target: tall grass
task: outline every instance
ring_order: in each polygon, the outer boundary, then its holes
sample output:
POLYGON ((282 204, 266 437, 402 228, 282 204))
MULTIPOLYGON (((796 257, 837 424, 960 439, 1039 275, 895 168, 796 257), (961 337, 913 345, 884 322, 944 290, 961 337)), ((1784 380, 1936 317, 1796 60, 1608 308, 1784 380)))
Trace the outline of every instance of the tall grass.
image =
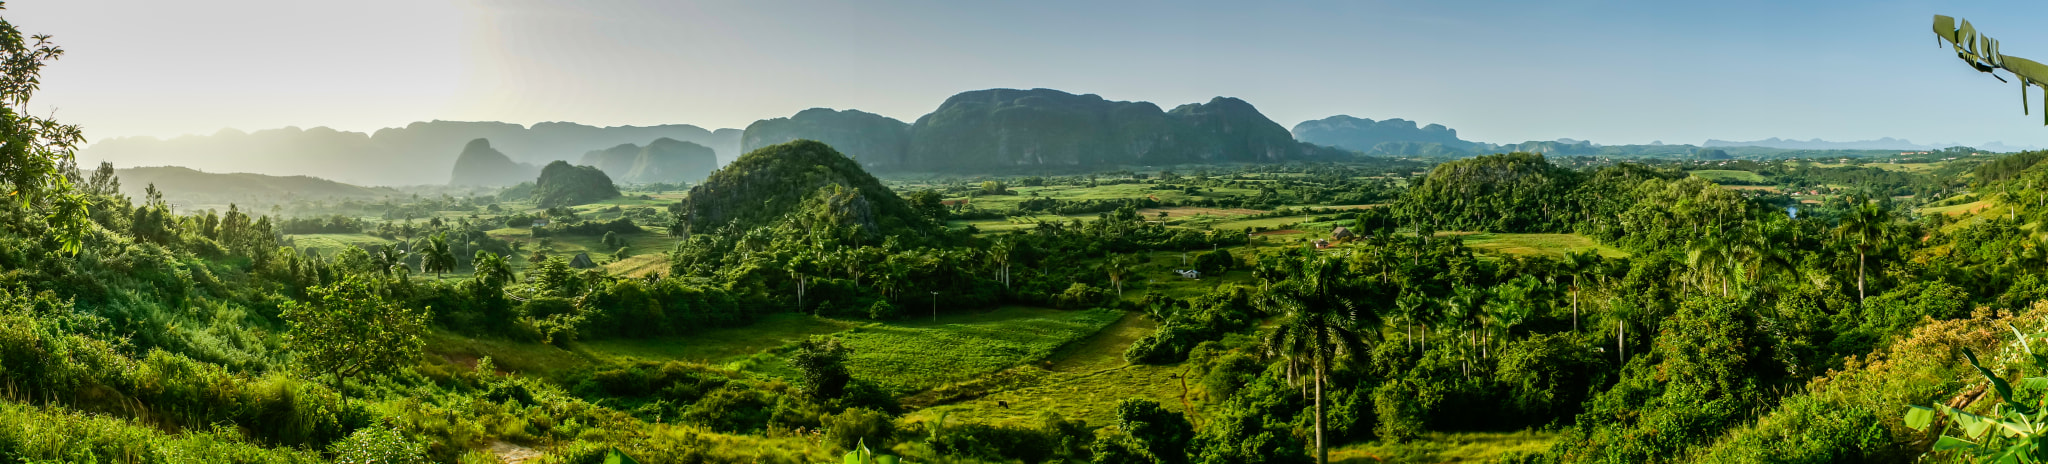
POLYGON ((59 407, 43 408, 0 400, 0 462, 105 462, 142 464, 173 463, 322 463, 318 453, 298 448, 265 448, 249 442, 234 427, 218 427, 188 431, 174 435, 119 419, 59 407))

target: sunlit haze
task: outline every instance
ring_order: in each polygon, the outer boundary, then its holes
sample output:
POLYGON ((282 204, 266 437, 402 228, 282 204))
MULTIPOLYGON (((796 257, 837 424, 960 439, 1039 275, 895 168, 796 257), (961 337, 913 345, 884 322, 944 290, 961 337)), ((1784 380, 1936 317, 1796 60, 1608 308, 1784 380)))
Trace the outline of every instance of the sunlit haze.
POLYGON ((1568 137, 1607 144, 1784 138, 1846 140, 1898 137, 1921 143, 2001 141, 2018 145, 2048 145, 2039 117, 2022 116, 2016 89, 1966 67, 1936 45, 1926 23, 1931 12, 1970 18, 2014 55, 2048 60, 2048 33, 2027 19, 2048 12, 2039 2, 1518 2, 956 2, 952 1, 766 2, 375 0, 346 2, 77 0, 19 0, 7 3, 9 19, 31 33, 53 34, 69 53, 49 69, 35 105, 85 127, 92 138, 194 134, 293 126, 366 131, 424 120, 569 121, 597 125, 689 124, 729 129, 813 107, 855 108, 911 122, 956 92, 989 88, 1050 88, 1170 106, 1221 96, 1241 97, 1284 126, 1337 114, 1442 123, 1472 140, 1507 143, 1568 137))

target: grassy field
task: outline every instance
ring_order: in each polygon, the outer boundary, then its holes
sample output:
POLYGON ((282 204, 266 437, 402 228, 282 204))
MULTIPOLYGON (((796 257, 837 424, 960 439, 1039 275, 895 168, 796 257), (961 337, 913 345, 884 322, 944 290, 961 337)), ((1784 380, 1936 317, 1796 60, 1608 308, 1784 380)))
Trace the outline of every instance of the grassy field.
MULTIPOLYGON (((1016 195, 983 195, 970 198, 970 204, 983 209, 1005 210, 1014 209, 1019 202, 1038 196, 1064 200, 1095 200, 1151 197, 1163 202, 1170 201, 1184 201, 1198 197, 1179 190, 1153 190, 1154 184, 1117 184, 1113 185, 1099 185, 1095 187, 1064 185, 1037 187, 1022 187, 1014 186, 1010 189, 1016 195)), ((1226 197, 1257 194, 1257 190, 1232 188, 1205 189, 1199 193, 1199 197, 1226 197)), ((954 197, 946 200, 962 200, 968 197, 954 197)))
POLYGON ((1757 183, 1766 182, 1768 179, 1754 172, 1734 170, 1698 170, 1689 172, 1692 175, 1716 182, 1722 182, 1735 181, 1753 183, 1757 183))
POLYGON ((1590 238, 1576 234, 1522 234, 1490 233, 1465 233, 1451 232, 1438 235, 1461 235, 1468 246, 1482 252, 1508 254, 1522 256, 1544 256, 1560 258, 1569 253, 1592 250, 1606 257, 1616 258, 1629 256, 1626 251, 1600 244, 1590 238))
MULTIPOLYGON (((1182 269, 1191 269, 1194 258, 1207 250, 1185 252, 1158 251, 1144 254, 1145 263, 1137 268, 1137 272, 1125 285, 1125 299, 1140 299, 1147 291, 1157 291, 1169 297, 1190 298, 1205 294, 1215 287, 1228 283, 1250 285, 1255 280, 1248 270, 1234 270, 1219 276, 1211 275, 1198 279, 1186 279, 1172 271, 1182 269)), ((1234 255, 1242 259, 1243 246, 1228 250, 1234 255)))
POLYGON ((1920 209, 1919 213, 1924 215, 1939 214, 1946 214, 1952 216, 1960 216, 1965 214, 1974 213, 1987 210, 1995 206, 1993 201, 1989 200, 1981 200, 1979 201, 1945 206, 1924 208, 1920 209))
POLYGON ((1349 464, 1380 463, 1474 463, 1493 462, 1496 457, 1511 453, 1535 453, 1547 450, 1557 438, 1557 434, 1548 432, 1520 431, 1516 432, 1469 432, 1455 433, 1433 432, 1418 440, 1395 443, 1376 442, 1343 446, 1330 451, 1330 462, 1349 464))
POLYGON ((321 256, 331 256, 347 248, 368 244, 372 245, 394 243, 394 241, 360 233, 358 234, 305 234, 288 236, 300 250, 316 250, 321 256))
POLYGON ((933 391, 906 400, 907 404, 928 407, 906 416, 908 422, 932 421, 943 413, 949 423, 968 422, 1036 426, 1040 412, 1051 411, 1070 419, 1081 419, 1092 425, 1113 425, 1116 402, 1133 397, 1152 398, 1170 410, 1182 411, 1181 385, 1175 376, 1183 373, 1183 367, 1131 365, 1123 360, 1122 353, 1134 341, 1152 332, 1157 324, 1134 314, 1124 317, 1112 325, 1041 363, 1016 367, 988 377, 986 381, 933 391))
POLYGON ((472 338, 437 330, 426 337, 426 365, 448 364, 467 369, 474 368, 478 360, 484 357, 491 357, 494 365, 501 371, 514 372, 548 378, 555 378, 560 374, 579 368, 595 364, 597 360, 586 353, 564 349, 549 345, 503 340, 472 338))
POLYGON ((779 313, 767 316, 750 325, 742 327, 704 330, 683 336, 648 339, 617 339, 583 342, 578 345, 597 356, 607 358, 633 358, 649 360, 684 360, 715 364, 721 364, 739 360, 760 352, 795 342, 811 336, 839 332, 861 325, 854 322, 818 317, 797 313, 779 313))
MULTIPOLYGON (((871 323, 833 333, 855 352, 846 364, 855 377, 871 380, 893 393, 904 394, 971 380, 1021 364, 1041 361, 1064 345, 1097 332, 1124 314, 1113 310, 1067 311, 1041 308, 1005 307, 991 311, 945 317, 936 323, 914 317, 899 323, 871 323)), ((728 365, 736 368, 774 376, 794 377, 794 370, 785 364, 789 344, 728 365)), ((917 315, 914 307, 905 309, 917 315)))

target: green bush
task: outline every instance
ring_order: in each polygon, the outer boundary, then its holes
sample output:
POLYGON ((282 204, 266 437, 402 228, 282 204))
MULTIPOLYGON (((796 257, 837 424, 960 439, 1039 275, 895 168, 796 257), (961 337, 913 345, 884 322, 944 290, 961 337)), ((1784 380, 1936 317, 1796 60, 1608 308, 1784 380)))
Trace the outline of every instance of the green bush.
POLYGON ((379 426, 361 428, 348 437, 330 446, 329 451, 334 457, 334 462, 338 464, 424 464, 429 462, 426 457, 424 445, 407 439, 396 430, 379 426))
POLYGON ((842 449, 853 449, 856 445, 865 442, 871 449, 886 449, 895 431, 894 421, 887 414, 866 408, 849 408, 838 414, 826 416, 823 420, 827 441, 842 449))

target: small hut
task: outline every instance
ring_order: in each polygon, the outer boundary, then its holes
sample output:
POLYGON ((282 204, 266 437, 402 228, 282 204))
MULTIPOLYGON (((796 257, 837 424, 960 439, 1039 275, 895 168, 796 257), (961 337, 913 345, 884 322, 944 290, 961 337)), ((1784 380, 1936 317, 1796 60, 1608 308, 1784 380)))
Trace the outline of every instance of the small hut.
POLYGON ((1330 239, 1333 240, 1342 240, 1354 238, 1356 236, 1347 227, 1339 226, 1332 231, 1330 239))
POLYGON ((571 267, 581 269, 595 268, 597 265, 590 257, 587 253, 578 253, 568 263, 571 267))

